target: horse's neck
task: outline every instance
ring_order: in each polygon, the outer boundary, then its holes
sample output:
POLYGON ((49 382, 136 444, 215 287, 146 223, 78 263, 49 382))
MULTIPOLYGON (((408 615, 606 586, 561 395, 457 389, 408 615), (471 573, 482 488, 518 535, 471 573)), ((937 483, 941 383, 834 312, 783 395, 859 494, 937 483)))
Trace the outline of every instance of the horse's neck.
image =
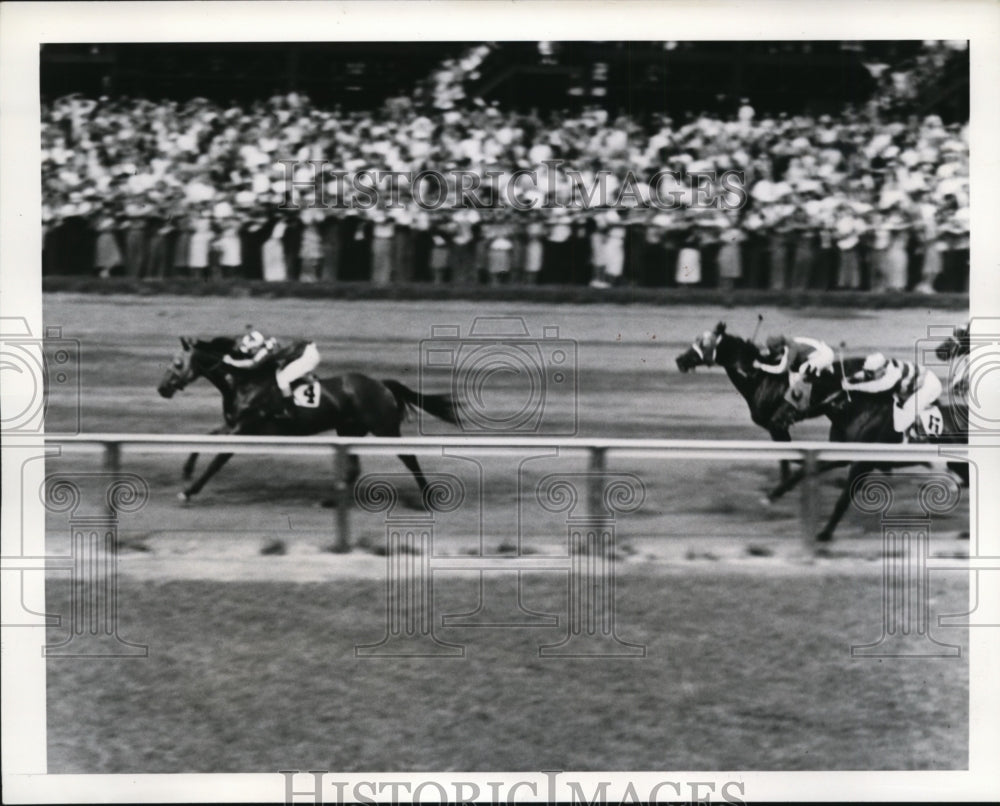
POLYGON ((870 443, 874 442, 889 443, 902 442, 903 435, 894 430, 891 400, 884 395, 865 395, 853 406, 848 406, 843 415, 842 428, 845 437, 844 441, 870 443))
POLYGON ((753 396, 760 383, 760 379, 756 378, 752 370, 752 358, 750 354, 752 347, 750 343, 736 337, 724 336, 720 341, 720 345, 724 345, 724 356, 720 358, 717 351, 716 360, 725 370, 730 380, 740 393, 749 403, 753 403, 753 396))
POLYGON ((224 406, 228 406, 232 399, 234 391, 234 384, 224 367, 221 359, 207 354, 199 352, 198 356, 200 367, 200 374, 216 387, 222 395, 224 400, 224 406))
POLYGON ((233 387, 225 372, 220 367, 204 375, 220 392, 226 401, 231 400, 233 393, 233 387))

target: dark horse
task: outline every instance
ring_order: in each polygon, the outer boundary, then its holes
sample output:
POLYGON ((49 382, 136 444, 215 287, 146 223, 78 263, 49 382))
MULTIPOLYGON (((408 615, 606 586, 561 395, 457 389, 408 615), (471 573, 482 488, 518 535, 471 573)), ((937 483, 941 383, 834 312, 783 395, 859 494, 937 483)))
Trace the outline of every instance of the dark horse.
MULTIPOLYGON (((849 366, 835 366, 832 371, 821 374, 813 383, 811 406, 822 405, 832 424, 829 437, 831 442, 879 443, 898 444, 903 442, 903 434, 895 430, 893 419, 894 400, 892 393, 856 393, 849 395, 842 387, 842 379, 856 371, 853 359, 849 366)), ((860 476, 875 470, 888 473, 900 463, 856 462, 832 462, 822 464, 821 471, 848 465, 847 483, 841 492, 827 523, 817 536, 818 540, 829 542, 849 503, 852 488, 860 476)), ((926 441, 935 444, 963 444, 967 442, 968 425, 966 408, 962 405, 937 403, 943 422, 939 435, 923 435, 926 441)), ((801 411, 785 401, 773 417, 774 428, 788 427, 803 416, 801 411)), ((768 495, 772 501, 799 483, 804 476, 804 469, 800 469, 768 495)), ((950 462, 946 465, 968 485, 969 479, 968 465, 963 462, 950 462)))
MULTIPOLYGON (((251 370, 241 370, 224 363, 222 359, 234 349, 235 339, 224 337, 207 340, 196 340, 181 337, 182 350, 176 355, 158 387, 159 394, 167 399, 200 377, 206 377, 222 394, 225 425, 210 433, 266 435, 309 435, 334 430, 341 436, 362 436, 399 437, 401 424, 416 406, 449 423, 458 423, 455 407, 449 396, 421 394, 394 380, 378 381, 357 372, 326 379, 304 378, 292 386, 298 406, 295 419, 276 415, 279 394, 274 381, 274 365, 270 362, 251 370)), ((185 501, 199 492, 234 454, 224 453, 216 456, 199 478, 178 496, 185 501)), ((414 455, 399 455, 400 459, 412 473, 422 493, 428 484, 414 455)), ((347 481, 352 486, 360 474, 359 459, 351 455, 347 481)), ((193 453, 184 465, 185 478, 189 479, 198 455, 193 453)))
MULTIPOLYGON (((768 431, 775 442, 791 442, 790 427, 793 421, 781 422, 775 421, 775 414, 784 406, 792 406, 786 400, 789 393, 788 373, 775 374, 766 372, 753 365, 760 357, 759 349, 752 341, 727 333, 725 322, 719 322, 714 330, 706 331, 693 342, 690 348, 675 358, 680 372, 692 371, 699 366, 710 367, 716 365, 724 368, 730 380, 748 404, 753 422, 768 431)), ((812 400, 818 401, 801 411, 799 420, 827 414, 827 402, 813 394, 812 400)), ((782 485, 795 476, 789 474, 787 462, 782 462, 782 485)))
POLYGON ((955 328, 953 336, 951 336, 937 346, 934 353, 939 360, 949 362, 949 380, 952 394, 964 395, 968 394, 968 383, 969 357, 971 350, 971 344, 969 326, 955 328))
POLYGON ((792 441, 787 427, 776 427, 771 424, 774 413, 782 403, 788 389, 787 374, 778 375, 764 372, 754 366, 754 361, 760 358, 759 349, 752 341, 727 333, 725 322, 719 322, 714 330, 706 331, 697 338, 687 350, 676 357, 677 368, 683 373, 692 371, 699 366, 711 367, 716 365, 723 368, 731 381, 747 403, 753 422, 769 432, 773 440, 783 442, 792 441))

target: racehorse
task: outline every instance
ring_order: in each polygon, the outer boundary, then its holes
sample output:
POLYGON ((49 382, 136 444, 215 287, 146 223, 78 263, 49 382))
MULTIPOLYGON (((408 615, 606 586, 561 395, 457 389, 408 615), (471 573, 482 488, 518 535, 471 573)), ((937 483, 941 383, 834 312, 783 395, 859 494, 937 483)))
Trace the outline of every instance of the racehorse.
MULTIPOLYGON (((362 436, 399 437, 401 424, 416 407, 449 423, 458 424, 457 410, 449 395, 422 394, 395 380, 378 381, 359 373, 350 373, 327 379, 307 377, 292 385, 298 415, 293 419, 275 416, 278 391, 274 382, 274 366, 269 362, 250 370, 237 369, 222 361, 234 349, 236 340, 225 336, 205 341, 181 337, 182 350, 178 352, 157 388, 160 395, 169 398, 200 377, 205 377, 222 392, 225 425, 211 433, 267 435, 309 435, 334 430, 340 436, 358 437, 362 436)), ((183 501, 189 500, 230 460, 232 453, 217 454, 198 479, 178 494, 183 501)), ((422 494, 428 485, 415 455, 402 455, 398 457, 412 473, 422 494)), ((352 485, 360 475, 360 461, 351 454, 346 483, 352 485)), ((193 453, 185 464, 185 479, 189 478, 198 455, 193 453)))
POLYGON ((964 356, 969 354, 971 349, 970 342, 970 334, 967 329, 956 329, 955 334, 949 337, 943 342, 936 347, 935 354, 939 360, 946 361, 964 356))
POLYGON ((953 335, 937 346, 934 353, 939 360, 949 362, 949 382, 951 393, 955 395, 964 396, 968 394, 968 386, 969 358, 971 351, 971 344, 969 327, 956 329, 953 335))
MULTIPOLYGON (((725 323, 720 321, 713 330, 705 332, 695 340, 687 350, 676 357, 677 368, 684 374, 700 366, 710 367, 716 365, 723 367, 732 383, 745 400, 749 408, 752 421, 769 432, 772 440, 779 442, 790 442, 791 438, 788 428, 771 424, 774 414, 784 401, 788 388, 787 374, 780 375, 764 372, 754 366, 754 361, 760 357, 759 349, 752 341, 727 333, 725 323)), ((781 464, 782 480, 789 478, 788 462, 784 460, 781 464)))
MULTIPOLYGON (((856 393, 849 395, 842 387, 842 379, 856 371, 853 360, 849 366, 842 364, 818 376, 813 382, 810 407, 822 406, 832 423, 829 438, 831 442, 849 442, 898 444, 903 442, 904 435, 895 429, 893 418, 894 399, 891 393, 856 393)), ((875 470, 889 473, 898 463, 856 462, 830 462, 823 465, 821 471, 848 465, 847 483, 843 489, 826 524, 817 536, 817 540, 829 542, 849 503, 851 492, 858 477, 875 470)), ((937 403, 942 420, 938 434, 924 433, 924 439, 935 444, 963 444, 967 442, 968 428, 967 410, 964 406, 937 403)), ((786 400, 771 419, 775 428, 788 427, 806 414, 786 400)), ((798 484, 805 476, 805 469, 800 469, 767 496, 771 502, 798 484)), ((948 462, 947 466, 961 478, 967 487, 969 481, 968 464, 961 462, 948 462)))

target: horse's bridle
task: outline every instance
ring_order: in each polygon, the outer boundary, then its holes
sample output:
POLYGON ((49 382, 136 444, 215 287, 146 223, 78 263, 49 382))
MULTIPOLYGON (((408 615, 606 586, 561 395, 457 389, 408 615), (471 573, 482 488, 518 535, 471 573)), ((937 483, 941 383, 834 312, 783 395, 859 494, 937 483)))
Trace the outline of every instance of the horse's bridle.
POLYGON ((196 367, 193 360, 195 347, 193 346, 184 350, 189 354, 188 365, 188 370, 185 374, 190 377, 185 378, 177 372, 176 361, 172 362, 170 370, 170 382, 176 391, 182 391, 188 385, 194 381, 199 377, 207 377, 223 364, 225 355, 221 356, 214 364, 205 368, 200 368, 196 367))
POLYGON ((712 366, 715 362, 719 339, 718 335, 712 334, 713 338, 711 357, 706 356, 706 355, 700 344, 701 340, 700 338, 695 340, 692 344, 692 348, 706 366, 712 366))

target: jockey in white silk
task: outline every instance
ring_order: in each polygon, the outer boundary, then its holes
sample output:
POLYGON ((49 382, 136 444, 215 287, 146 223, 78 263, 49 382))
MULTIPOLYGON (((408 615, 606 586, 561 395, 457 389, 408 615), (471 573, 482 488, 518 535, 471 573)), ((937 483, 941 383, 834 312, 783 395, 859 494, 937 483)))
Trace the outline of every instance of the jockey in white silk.
POLYGON ((285 350, 274 337, 267 337, 258 330, 250 329, 240 340, 235 351, 241 358, 228 355, 223 358, 224 363, 239 369, 250 369, 260 366, 269 359, 279 358, 281 353, 287 353, 287 357, 283 357, 275 374, 275 380, 283 398, 286 411, 293 418, 297 416, 297 412, 292 394, 292 383, 315 369, 320 361, 320 355, 314 343, 310 341, 297 341, 285 350))
POLYGON ((933 405, 942 393, 942 384, 933 372, 912 362, 886 358, 882 353, 875 352, 867 357, 861 371, 850 378, 845 378, 842 385, 845 390, 852 392, 873 393, 893 393, 897 400, 893 413, 894 428, 898 432, 907 435, 921 412, 933 405))

